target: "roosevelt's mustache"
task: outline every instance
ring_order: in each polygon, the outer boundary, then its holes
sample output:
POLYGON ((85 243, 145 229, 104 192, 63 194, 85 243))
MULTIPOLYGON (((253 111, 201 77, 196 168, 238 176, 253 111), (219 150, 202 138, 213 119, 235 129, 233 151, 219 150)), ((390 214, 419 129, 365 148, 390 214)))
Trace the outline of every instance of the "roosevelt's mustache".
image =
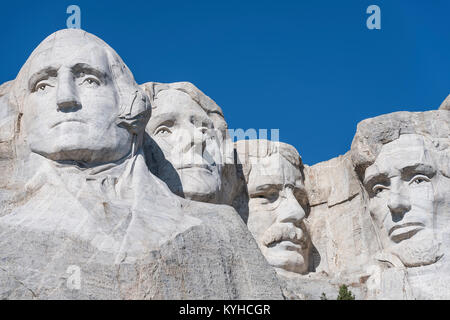
POLYGON ((268 247, 274 244, 284 241, 290 241, 296 244, 301 245, 303 249, 307 246, 305 237, 303 230, 295 226, 291 223, 275 223, 266 230, 262 238, 262 243, 268 247))

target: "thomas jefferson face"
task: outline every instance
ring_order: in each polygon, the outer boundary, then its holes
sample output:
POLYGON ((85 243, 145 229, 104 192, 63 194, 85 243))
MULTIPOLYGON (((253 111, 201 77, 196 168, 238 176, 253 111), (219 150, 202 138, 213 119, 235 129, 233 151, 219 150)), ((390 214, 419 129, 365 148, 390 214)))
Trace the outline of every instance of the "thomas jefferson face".
POLYGON ((117 160, 127 155, 130 151, 132 137, 126 129, 118 127, 115 122, 119 113, 119 101, 116 87, 113 80, 105 50, 94 43, 81 37, 74 36, 56 39, 51 46, 47 45, 40 52, 30 63, 28 86, 28 90, 24 103, 24 114, 23 119, 29 145, 32 151, 54 160, 70 160, 88 162, 107 162, 117 160))
POLYGON ((305 215, 306 195, 302 179, 301 171, 277 153, 270 156, 257 159, 257 162, 252 164, 247 186, 249 195, 249 214, 247 224, 268 262, 275 267, 298 273, 306 273, 308 269, 309 239, 303 221, 305 215))
POLYGON ((398 255, 405 265, 413 266, 432 263, 437 259, 435 255, 437 248, 435 229, 436 207, 438 200, 436 196, 436 185, 437 169, 434 162, 422 136, 412 134, 400 135, 400 138, 383 146, 374 164, 366 169, 364 183, 370 196, 369 205, 371 214, 379 230, 384 247, 389 248, 398 255))
MULTIPOLYGON (((179 176, 183 190, 173 191, 181 194, 190 199, 213 203, 219 192, 221 184, 221 158, 220 147, 217 137, 213 135, 214 131, 213 122, 204 110, 187 94, 181 91, 173 89, 160 91, 154 101, 155 108, 146 129, 161 149, 169 164, 173 166, 179 176)), ((164 181, 164 174, 171 171, 162 167, 160 178, 164 181)))

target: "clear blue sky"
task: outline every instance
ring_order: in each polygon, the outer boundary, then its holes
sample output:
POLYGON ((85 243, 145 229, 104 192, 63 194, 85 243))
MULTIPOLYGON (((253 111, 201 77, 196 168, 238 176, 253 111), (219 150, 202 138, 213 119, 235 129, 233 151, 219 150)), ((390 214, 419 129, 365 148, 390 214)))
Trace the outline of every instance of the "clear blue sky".
POLYGON ((44 1, 2 1, 0 11, 1 65, 0 82, 13 79, 33 49, 48 35, 55 31, 66 27, 66 7, 72 3, 81 7, 81 28, 98 36, 116 50, 133 72, 137 82, 157 81, 161 82, 190 81, 215 100, 223 109, 230 128, 280 128, 280 140, 296 146, 306 164, 313 164, 345 153, 349 148, 358 122, 369 117, 401 110, 420 111, 435 109, 450 92, 450 1, 446 0, 370 0, 343 0, 241 1, 233 0, 177 1, 135 1, 131 0, 111 1, 44 1), (367 30, 366 25, 366 7, 376 3, 381 9, 381 30, 367 30))

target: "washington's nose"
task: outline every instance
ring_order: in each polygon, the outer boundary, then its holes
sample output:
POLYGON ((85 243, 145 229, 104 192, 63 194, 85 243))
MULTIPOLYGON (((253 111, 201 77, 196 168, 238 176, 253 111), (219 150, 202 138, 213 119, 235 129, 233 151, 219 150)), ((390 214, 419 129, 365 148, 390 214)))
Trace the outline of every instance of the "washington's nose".
POLYGON ((305 212, 304 210, 295 197, 291 189, 287 188, 285 191, 286 195, 286 199, 283 200, 284 202, 283 206, 280 209, 279 214, 277 220, 281 223, 297 223, 302 220, 305 216, 305 212))
POLYGON ((408 196, 398 191, 390 194, 390 195, 388 203, 388 207, 390 211, 393 216, 402 216, 411 209, 411 205, 408 196))
POLYGON ((82 107, 80 103, 74 78, 71 72, 65 72, 63 71, 58 74, 57 102, 58 110, 63 111, 75 111, 82 107))

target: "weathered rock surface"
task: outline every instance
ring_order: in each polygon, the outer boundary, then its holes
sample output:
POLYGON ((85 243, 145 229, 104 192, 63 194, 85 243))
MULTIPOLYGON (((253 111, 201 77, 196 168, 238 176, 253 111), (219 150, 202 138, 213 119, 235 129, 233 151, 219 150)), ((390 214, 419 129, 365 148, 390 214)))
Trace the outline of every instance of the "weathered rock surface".
POLYGON ((439 109, 442 110, 450 110, 450 94, 443 102, 440 106, 439 109))
POLYGON ((364 205, 365 197, 360 183, 353 169, 349 152, 345 155, 305 168, 305 179, 311 210, 308 219, 309 231, 314 245, 320 258, 316 267, 316 271, 323 271, 330 275, 334 275, 344 272, 355 272, 359 270, 374 252, 378 251, 378 245, 371 224, 370 217, 365 214, 364 205))

